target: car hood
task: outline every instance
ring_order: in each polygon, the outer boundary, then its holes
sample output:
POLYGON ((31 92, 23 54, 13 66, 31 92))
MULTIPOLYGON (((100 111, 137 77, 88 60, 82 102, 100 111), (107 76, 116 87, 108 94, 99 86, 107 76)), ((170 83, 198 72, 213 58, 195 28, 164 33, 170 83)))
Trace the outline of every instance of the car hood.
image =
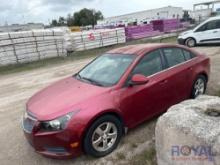
POLYGON ((193 33, 193 30, 189 30, 181 33, 180 34, 179 36, 183 36, 193 33))
POLYGON ((69 78, 64 79, 53 84, 37 93, 32 97, 29 100, 27 104, 27 110, 31 113, 39 120, 51 120, 63 115, 69 112, 75 111, 77 107, 81 102, 86 103, 86 100, 96 97, 100 95, 109 90, 109 88, 106 88, 97 86, 83 82, 82 82, 78 80, 73 77, 69 77, 69 78))

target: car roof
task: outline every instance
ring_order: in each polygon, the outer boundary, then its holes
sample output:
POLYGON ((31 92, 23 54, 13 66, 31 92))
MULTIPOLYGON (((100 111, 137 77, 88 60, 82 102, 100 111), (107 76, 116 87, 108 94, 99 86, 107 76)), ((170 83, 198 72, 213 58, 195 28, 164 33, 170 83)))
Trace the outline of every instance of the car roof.
POLYGON ((212 20, 220 19, 220 15, 214 17, 208 18, 212 20))
POLYGON ((149 43, 151 44, 147 43, 149 44, 143 44, 131 45, 127 46, 114 49, 107 52, 107 53, 114 54, 129 54, 138 55, 142 55, 152 50, 159 49, 157 48, 170 47, 181 47, 181 46, 174 44, 157 43, 149 43))

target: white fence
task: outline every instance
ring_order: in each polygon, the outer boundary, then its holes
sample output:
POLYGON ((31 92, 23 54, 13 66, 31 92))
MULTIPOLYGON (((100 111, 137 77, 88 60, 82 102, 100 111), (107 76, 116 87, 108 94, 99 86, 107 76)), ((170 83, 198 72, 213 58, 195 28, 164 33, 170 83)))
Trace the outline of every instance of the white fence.
POLYGON ((40 60, 46 58, 61 56, 65 56, 67 51, 78 51, 96 48, 117 44, 126 42, 125 32, 125 28, 107 29, 97 30, 81 32, 71 33, 66 29, 59 28, 59 29, 42 30, 38 30, 18 32, 0 33, 0 66, 19 63, 23 63, 40 60))
POLYGON ((67 51, 79 51, 91 49, 98 48, 106 46, 113 45, 126 42, 125 29, 123 28, 118 28, 114 29, 109 29, 95 30, 82 32, 78 32, 67 34, 66 33, 65 39, 65 43, 67 51))
POLYGON ((56 30, 58 29, 54 30, 38 30, 28 31, 18 32, 0 33, 0 65, 6 65, 10 64, 23 63, 32 61, 36 61, 41 59, 59 56, 65 56, 63 38, 64 34, 62 30, 56 30))

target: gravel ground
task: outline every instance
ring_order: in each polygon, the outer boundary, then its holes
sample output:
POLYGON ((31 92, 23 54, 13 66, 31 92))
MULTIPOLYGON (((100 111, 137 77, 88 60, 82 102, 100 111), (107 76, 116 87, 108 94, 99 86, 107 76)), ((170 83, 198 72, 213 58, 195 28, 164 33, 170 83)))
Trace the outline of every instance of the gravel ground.
MULTIPOLYGON (((21 127, 21 117, 25 107, 25 103, 29 97, 39 90, 55 81, 71 75, 76 72, 93 59, 89 58, 87 59, 74 61, 74 62, 57 65, 50 67, 46 67, 33 70, 0 76, 0 126, 0 144, 1 148, 0 155, 0 159, 1 165, 21 164, 26 165, 30 164, 35 165, 42 164, 40 165, 59 164, 73 165, 86 164, 131 164, 133 157, 135 158, 145 150, 154 144, 154 129, 156 121, 156 118, 144 123, 135 129, 129 131, 127 135, 122 140, 117 150, 108 156, 99 159, 95 159, 84 155, 70 160, 57 160, 46 158, 34 152, 34 151, 25 140, 21 127)), ((208 86, 208 94, 216 94, 216 90, 220 91, 220 47, 215 46, 209 47, 196 47, 197 51, 206 52, 211 59, 212 68, 211 73, 211 77, 208 86)), ((144 164, 150 164, 149 162, 144 164)))

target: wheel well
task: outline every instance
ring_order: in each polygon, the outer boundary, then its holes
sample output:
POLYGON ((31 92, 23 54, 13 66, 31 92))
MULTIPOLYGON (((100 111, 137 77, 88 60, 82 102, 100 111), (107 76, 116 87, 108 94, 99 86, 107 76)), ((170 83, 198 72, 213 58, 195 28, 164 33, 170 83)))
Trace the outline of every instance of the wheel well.
POLYGON ((204 73, 197 74, 200 75, 201 75, 205 77, 207 83, 208 81, 208 75, 207 74, 203 72, 204 73))
POLYGON ((102 113, 97 116, 93 119, 92 120, 90 123, 94 122, 94 121, 103 116, 107 115, 111 115, 117 118, 118 120, 119 118, 119 120, 123 125, 124 123, 124 122, 122 118, 118 113, 114 112, 105 112, 103 113, 102 113))

